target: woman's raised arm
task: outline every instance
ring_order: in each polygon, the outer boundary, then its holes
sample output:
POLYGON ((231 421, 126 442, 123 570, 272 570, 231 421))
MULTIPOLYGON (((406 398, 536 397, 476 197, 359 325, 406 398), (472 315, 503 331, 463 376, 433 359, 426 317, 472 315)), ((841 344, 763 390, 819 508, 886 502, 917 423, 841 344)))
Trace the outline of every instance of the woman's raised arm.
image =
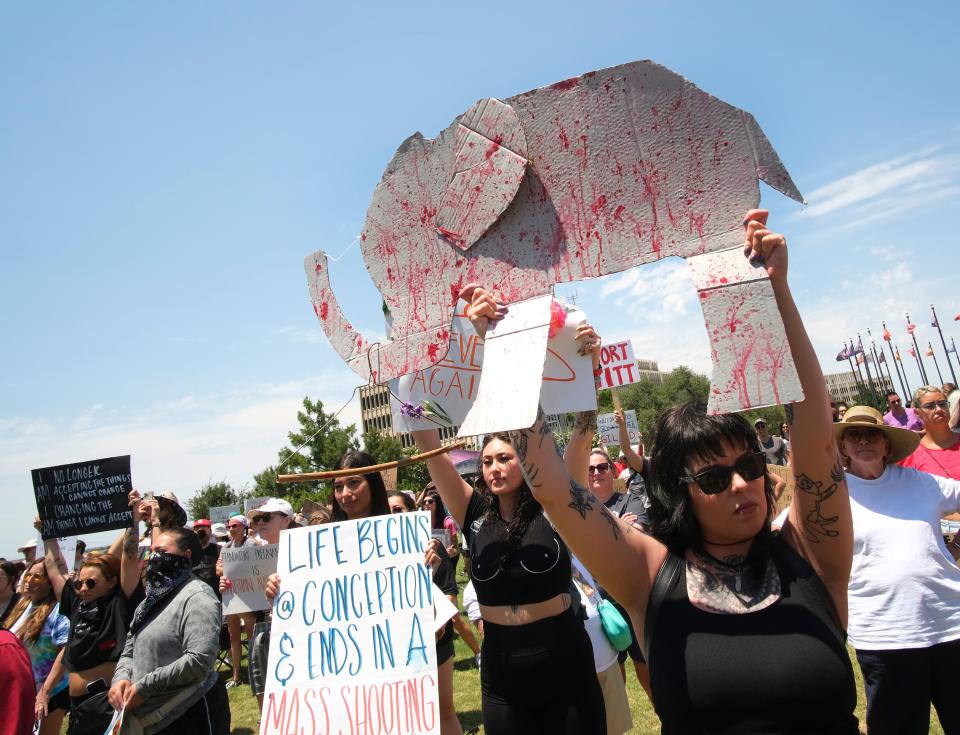
POLYGON ((852 561, 853 545, 852 519, 844 472, 834 438, 830 399, 820 366, 787 283, 787 250, 785 236, 766 230, 767 210, 750 210, 744 220, 746 230, 745 253, 754 263, 762 263, 768 273, 804 394, 805 400, 787 406, 787 417, 790 425, 792 465, 796 481, 796 490, 783 532, 785 538, 814 568, 830 592, 842 622, 846 626, 847 588, 852 561))

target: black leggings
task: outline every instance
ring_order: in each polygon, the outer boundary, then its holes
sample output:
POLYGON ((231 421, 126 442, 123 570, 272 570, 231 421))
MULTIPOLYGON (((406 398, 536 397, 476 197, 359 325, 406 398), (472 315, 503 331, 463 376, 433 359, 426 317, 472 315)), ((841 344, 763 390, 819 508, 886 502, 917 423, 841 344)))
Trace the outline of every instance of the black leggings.
POLYGON ((606 734, 606 723, 602 693, 596 674, 590 640, 580 620, 568 609, 561 615, 521 626, 502 626, 485 621, 481 657, 482 709, 484 730, 487 735, 511 735, 515 733, 561 735, 606 734))

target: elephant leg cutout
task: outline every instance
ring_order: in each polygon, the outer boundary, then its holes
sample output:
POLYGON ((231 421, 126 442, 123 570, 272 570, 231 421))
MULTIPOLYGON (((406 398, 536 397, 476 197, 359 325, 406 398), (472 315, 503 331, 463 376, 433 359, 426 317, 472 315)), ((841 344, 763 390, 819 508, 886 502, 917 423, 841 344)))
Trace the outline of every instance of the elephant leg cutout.
POLYGON ((691 257, 687 260, 698 293, 710 341, 713 366, 708 412, 712 414, 733 412, 757 407, 801 401, 804 397, 771 285, 763 269, 750 264, 738 248, 691 257))

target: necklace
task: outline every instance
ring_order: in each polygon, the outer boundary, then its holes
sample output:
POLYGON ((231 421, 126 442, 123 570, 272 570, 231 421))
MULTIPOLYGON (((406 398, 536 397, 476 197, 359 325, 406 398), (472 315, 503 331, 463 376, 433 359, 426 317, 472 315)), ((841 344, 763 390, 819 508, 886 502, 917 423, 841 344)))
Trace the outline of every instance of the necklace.
POLYGON ((921 445, 927 454, 936 464, 940 468, 942 472, 942 476, 952 479, 960 479, 955 477, 949 472, 946 468, 928 447, 921 445))
POLYGON ((696 552, 701 557, 729 570, 735 574, 735 593, 742 593, 743 574, 748 564, 745 556, 739 563, 732 563, 719 559, 708 552, 704 548, 696 552))

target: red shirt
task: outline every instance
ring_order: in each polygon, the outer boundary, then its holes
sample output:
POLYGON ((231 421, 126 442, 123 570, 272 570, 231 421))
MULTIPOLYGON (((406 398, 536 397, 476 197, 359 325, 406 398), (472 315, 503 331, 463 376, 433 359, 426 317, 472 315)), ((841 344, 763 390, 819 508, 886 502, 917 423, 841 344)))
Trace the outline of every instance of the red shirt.
POLYGON ((910 455, 898 463, 905 467, 911 467, 935 475, 960 480, 960 439, 953 446, 945 449, 930 450, 921 444, 910 455))
POLYGON ((33 732, 35 687, 29 654, 26 649, 15 635, 6 630, 0 630, 0 704, 0 711, 3 715, 0 719, 0 735, 28 735, 33 732))

